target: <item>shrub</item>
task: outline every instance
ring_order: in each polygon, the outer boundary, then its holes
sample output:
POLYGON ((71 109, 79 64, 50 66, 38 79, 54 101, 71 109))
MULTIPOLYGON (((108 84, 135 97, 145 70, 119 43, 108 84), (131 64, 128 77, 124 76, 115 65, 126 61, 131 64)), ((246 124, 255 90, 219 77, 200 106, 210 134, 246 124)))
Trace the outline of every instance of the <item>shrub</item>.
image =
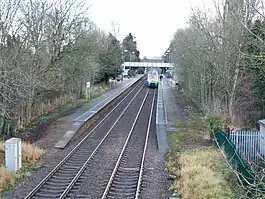
POLYGON ((145 69, 143 68, 138 68, 137 71, 138 74, 144 74, 145 69))
POLYGON ((1 192, 5 191, 6 190, 15 183, 17 183, 15 182, 21 178, 21 176, 15 173, 11 172, 10 172, 5 168, 1 166, 0 169, 0 195, 1 197, 1 192))
POLYGON ((223 129, 225 123, 224 122, 220 116, 215 115, 213 116, 207 116, 205 120, 206 125, 209 131, 210 138, 213 139, 215 137, 215 133, 216 129, 223 129))

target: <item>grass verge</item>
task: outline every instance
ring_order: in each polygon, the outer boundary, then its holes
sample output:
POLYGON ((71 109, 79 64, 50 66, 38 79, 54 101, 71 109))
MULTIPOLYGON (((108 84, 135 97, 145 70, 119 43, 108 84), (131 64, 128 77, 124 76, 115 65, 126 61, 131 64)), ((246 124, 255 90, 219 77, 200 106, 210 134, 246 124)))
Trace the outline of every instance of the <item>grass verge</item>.
POLYGON ((4 143, 0 141, 0 195, 11 188, 20 183, 24 176, 28 176, 29 175, 34 171, 41 167, 44 154, 43 150, 35 146, 28 143, 22 142, 22 168, 16 172, 10 172, 5 168, 4 163, 4 158, 5 160, 4 153, 4 143))
MULTIPOLYGON (((64 105, 62 105, 55 109, 55 111, 51 113, 49 113, 40 117, 29 126, 36 127, 37 127, 50 122, 51 121, 57 119, 62 116, 66 114, 63 113, 66 113, 67 114, 69 110, 74 108, 82 106, 89 101, 85 100, 86 99, 78 99, 78 100, 74 102, 70 102, 64 105)), ((91 97, 90 101, 98 97, 104 93, 110 90, 110 88, 106 86, 104 87, 97 87, 93 88, 92 96, 91 97)))
POLYGON ((179 196, 184 199, 237 199, 235 190, 232 187, 232 182, 234 182, 235 178, 232 171, 228 167, 222 154, 211 142, 205 126, 204 125, 203 117, 199 114, 189 114, 187 117, 187 124, 185 128, 181 126, 181 122, 177 121, 176 125, 179 130, 175 133, 172 133, 169 137, 169 142, 171 149, 166 159, 166 170, 174 176, 172 185, 170 189, 174 196, 179 196))

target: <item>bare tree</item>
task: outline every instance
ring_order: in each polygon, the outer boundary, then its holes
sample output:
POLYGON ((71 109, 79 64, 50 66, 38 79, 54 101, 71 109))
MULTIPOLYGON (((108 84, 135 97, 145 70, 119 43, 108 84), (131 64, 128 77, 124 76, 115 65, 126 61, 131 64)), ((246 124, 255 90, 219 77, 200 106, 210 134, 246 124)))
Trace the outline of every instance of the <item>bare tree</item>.
MULTIPOLYGON (((190 24, 189 28, 176 33, 175 37, 172 41, 175 47, 174 52, 177 57, 176 60, 183 69, 184 73, 184 85, 190 97, 203 107, 206 113, 221 112, 225 115, 228 115, 232 123, 234 123, 235 117, 234 110, 236 103, 242 95, 241 89, 248 87, 241 87, 246 78, 248 64, 246 61, 246 56, 241 52, 247 41, 246 36, 250 31, 247 27, 248 22, 255 18, 254 8, 242 0, 229 0, 231 1, 216 2, 215 7, 216 7, 217 15, 213 17, 209 17, 208 13, 204 12, 199 9, 193 9, 190 19, 190 24)), ((253 0, 250 5, 257 5, 258 2, 253 0)))
MULTIPOLYGON (((108 39, 106 35, 98 29, 94 23, 87 17, 87 12, 90 6, 85 6, 85 1, 65 0, 58 0, 50 2, 39 0, 28 0, 24 1, 14 0, 1 1, 0 10, 0 86, 1 91, 0 98, 0 134, 7 134, 11 131, 15 131, 19 128, 25 127, 38 117, 53 110, 58 106, 83 96, 83 89, 85 81, 90 81, 94 82, 101 81, 100 71, 105 70, 107 63, 100 60, 101 55, 105 50, 102 44, 108 43, 108 39)), ((115 52, 112 56, 115 58, 120 55, 115 52)))

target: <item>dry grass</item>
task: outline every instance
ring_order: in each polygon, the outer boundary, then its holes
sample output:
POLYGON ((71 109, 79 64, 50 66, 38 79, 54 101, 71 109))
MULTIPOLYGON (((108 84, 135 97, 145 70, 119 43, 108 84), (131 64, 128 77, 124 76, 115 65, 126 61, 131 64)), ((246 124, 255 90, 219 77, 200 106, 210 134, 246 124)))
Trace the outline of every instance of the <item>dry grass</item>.
POLYGON ((219 150, 211 144, 210 140, 204 139, 209 135, 204 125, 203 118, 198 115, 189 115, 185 128, 182 127, 180 121, 175 122, 178 128, 178 132, 170 134, 169 139, 171 150, 167 157, 166 168, 169 172, 175 176, 171 189, 174 195, 178 195, 182 197, 182 199, 235 199, 235 194, 230 185, 233 178, 232 173, 225 163, 224 158, 219 150))
MULTIPOLYGON (((4 166, 4 143, 0 141, 0 194, 7 189, 12 186, 19 180, 23 177, 23 172, 19 172, 15 173, 7 171, 7 170, 4 166)), ((35 164, 39 163, 43 158, 44 154, 44 150, 41 149, 31 144, 22 142, 22 170, 24 169, 26 172, 28 166, 28 169, 33 168, 35 164)))
POLYGON ((180 157, 181 174, 180 185, 180 193, 184 199, 213 199, 211 198, 220 199, 222 198, 231 199, 235 198, 234 194, 228 182, 230 171, 226 165, 222 155, 217 149, 213 148, 207 149, 193 149, 185 151, 180 157))
POLYGON ((7 171, 7 169, 2 166, 1 168, 0 166, 0 194, 14 184, 16 184, 14 183, 22 177, 18 174, 7 171))
POLYGON ((3 142, 0 141, 0 167, 4 162, 4 146, 3 142))
MULTIPOLYGON (((39 162, 43 158, 44 154, 44 150, 43 150, 38 147, 28 143, 22 142, 22 164, 30 164, 39 162)), ((2 142, 0 142, 0 160, 3 160, 0 163, 1 164, 3 164, 4 158, 4 143, 2 142)))
POLYGON ((27 164, 37 163, 38 162, 43 159, 44 154, 44 150, 43 150, 38 147, 28 143, 22 143, 22 163, 27 164))
POLYGON ((105 93, 110 90, 110 87, 107 85, 102 85, 104 86, 98 85, 96 85, 92 87, 92 91, 91 95, 92 95, 91 97, 95 98, 105 93))

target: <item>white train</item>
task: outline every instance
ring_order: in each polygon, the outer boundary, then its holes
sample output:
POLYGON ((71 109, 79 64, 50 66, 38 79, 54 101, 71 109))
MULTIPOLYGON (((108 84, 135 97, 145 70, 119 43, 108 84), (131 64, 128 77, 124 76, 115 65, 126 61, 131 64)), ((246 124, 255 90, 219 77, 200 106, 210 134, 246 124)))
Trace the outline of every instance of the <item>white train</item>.
POLYGON ((150 70, 147 75, 147 85, 150 89, 152 87, 156 88, 158 87, 159 79, 159 75, 157 71, 158 70, 150 70))

